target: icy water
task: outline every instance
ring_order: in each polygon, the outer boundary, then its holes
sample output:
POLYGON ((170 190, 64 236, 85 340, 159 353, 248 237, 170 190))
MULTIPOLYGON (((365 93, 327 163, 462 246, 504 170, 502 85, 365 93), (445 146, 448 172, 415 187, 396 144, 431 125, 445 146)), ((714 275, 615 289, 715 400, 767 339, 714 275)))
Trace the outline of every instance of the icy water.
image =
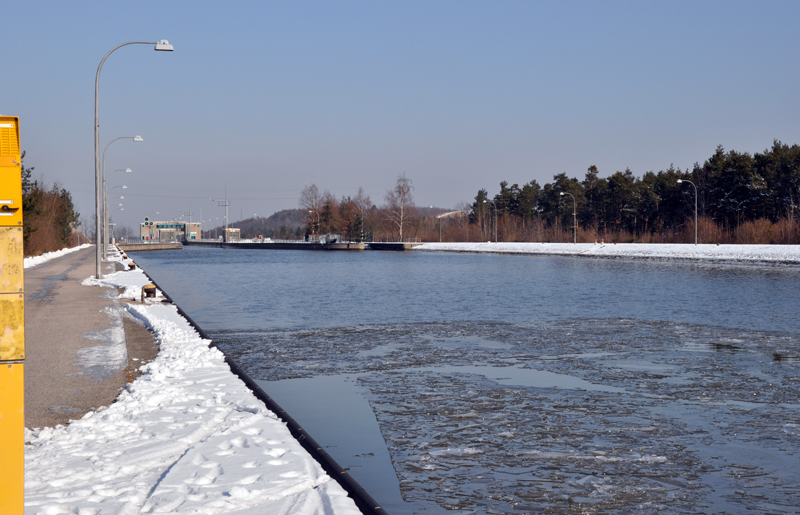
POLYGON ((391 513, 442 513, 451 509, 466 513, 797 513, 800 502, 800 268, 704 265, 671 262, 438 253, 338 253, 187 248, 182 251, 142 253, 135 258, 217 342, 324 446, 391 513))

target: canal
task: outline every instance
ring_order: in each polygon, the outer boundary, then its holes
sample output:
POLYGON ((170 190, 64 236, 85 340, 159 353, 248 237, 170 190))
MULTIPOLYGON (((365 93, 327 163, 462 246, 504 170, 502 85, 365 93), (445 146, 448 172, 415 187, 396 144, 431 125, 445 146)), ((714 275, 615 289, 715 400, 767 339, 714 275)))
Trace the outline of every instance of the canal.
POLYGON ((800 318, 800 268, 483 254, 267 251, 187 247, 182 251, 140 253, 134 258, 210 335, 344 466, 391 513, 437 513, 457 509, 465 513, 702 512, 792 512, 800 502, 800 318))

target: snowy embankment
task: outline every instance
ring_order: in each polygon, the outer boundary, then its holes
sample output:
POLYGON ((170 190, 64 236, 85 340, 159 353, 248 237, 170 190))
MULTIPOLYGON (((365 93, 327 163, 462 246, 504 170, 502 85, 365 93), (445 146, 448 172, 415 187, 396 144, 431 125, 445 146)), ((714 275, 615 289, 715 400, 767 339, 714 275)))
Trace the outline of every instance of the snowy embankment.
MULTIPOLYGON (((246 514, 357 514, 361 513, 347 494, 295 440, 283 422, 262 404, 230 370, 221 352, 209 346, 171 304, 162 304, 160 294, 154 302, 126 304, 125 311, 152 330, 161 348, 156 360, 142 367, 142 375, 124 389, 115 403, 88 414, 67 426, 26 431, 25 502, 27 514, 77 514, 82 515, 151 513, 246 514)), ((83 284, 125 288, 122 297, 137 297, 148 280, 141 270, 117 272, 101 280, 87 279, 83 284)))
POLYGON ((60 250, 42 254, 42 255, 24 258, 24 269, 33 267, 58 257, 92 246, 92 244, 85 244, 69 248, 64 248, 60 250))
POLYGON ((413 249, 417 251, 482 252, 501 253, 555 255, 586 257, 603 257, 661 259, 673 259, 724 262, 789 264, 800 264, 800 245, 759 245, 673 244, 602 244, 536 243, 426 243, 413 249))

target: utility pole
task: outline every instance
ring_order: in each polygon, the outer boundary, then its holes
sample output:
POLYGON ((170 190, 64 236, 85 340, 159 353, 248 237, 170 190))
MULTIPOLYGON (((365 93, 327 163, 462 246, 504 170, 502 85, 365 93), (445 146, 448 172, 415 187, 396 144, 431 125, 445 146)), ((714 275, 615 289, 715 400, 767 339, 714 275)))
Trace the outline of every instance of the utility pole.
POLYGON ((225 207, 225 234, 223 240, 225 242, 227 242, 228 234, 228 210, 230 205, 230 201, 228 200, 226 194, 226 198, 223 200, 211 198, 210 200, 217 202, 218 207, 225 207))

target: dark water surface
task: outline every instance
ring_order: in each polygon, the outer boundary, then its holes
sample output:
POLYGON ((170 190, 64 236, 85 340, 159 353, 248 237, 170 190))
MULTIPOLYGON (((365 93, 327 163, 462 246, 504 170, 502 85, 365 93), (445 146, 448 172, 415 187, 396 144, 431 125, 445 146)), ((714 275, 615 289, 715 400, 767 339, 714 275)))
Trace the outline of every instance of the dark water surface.
POLYGON ((800 268, 711 265, 668 262, 474 254, 230 250, 187 247, 182 251, 137 253, 136 260, 239 363, 341 463, 391 513, 438 513, 455 508, 465 513, 797 512, 800 496, 800 268))

